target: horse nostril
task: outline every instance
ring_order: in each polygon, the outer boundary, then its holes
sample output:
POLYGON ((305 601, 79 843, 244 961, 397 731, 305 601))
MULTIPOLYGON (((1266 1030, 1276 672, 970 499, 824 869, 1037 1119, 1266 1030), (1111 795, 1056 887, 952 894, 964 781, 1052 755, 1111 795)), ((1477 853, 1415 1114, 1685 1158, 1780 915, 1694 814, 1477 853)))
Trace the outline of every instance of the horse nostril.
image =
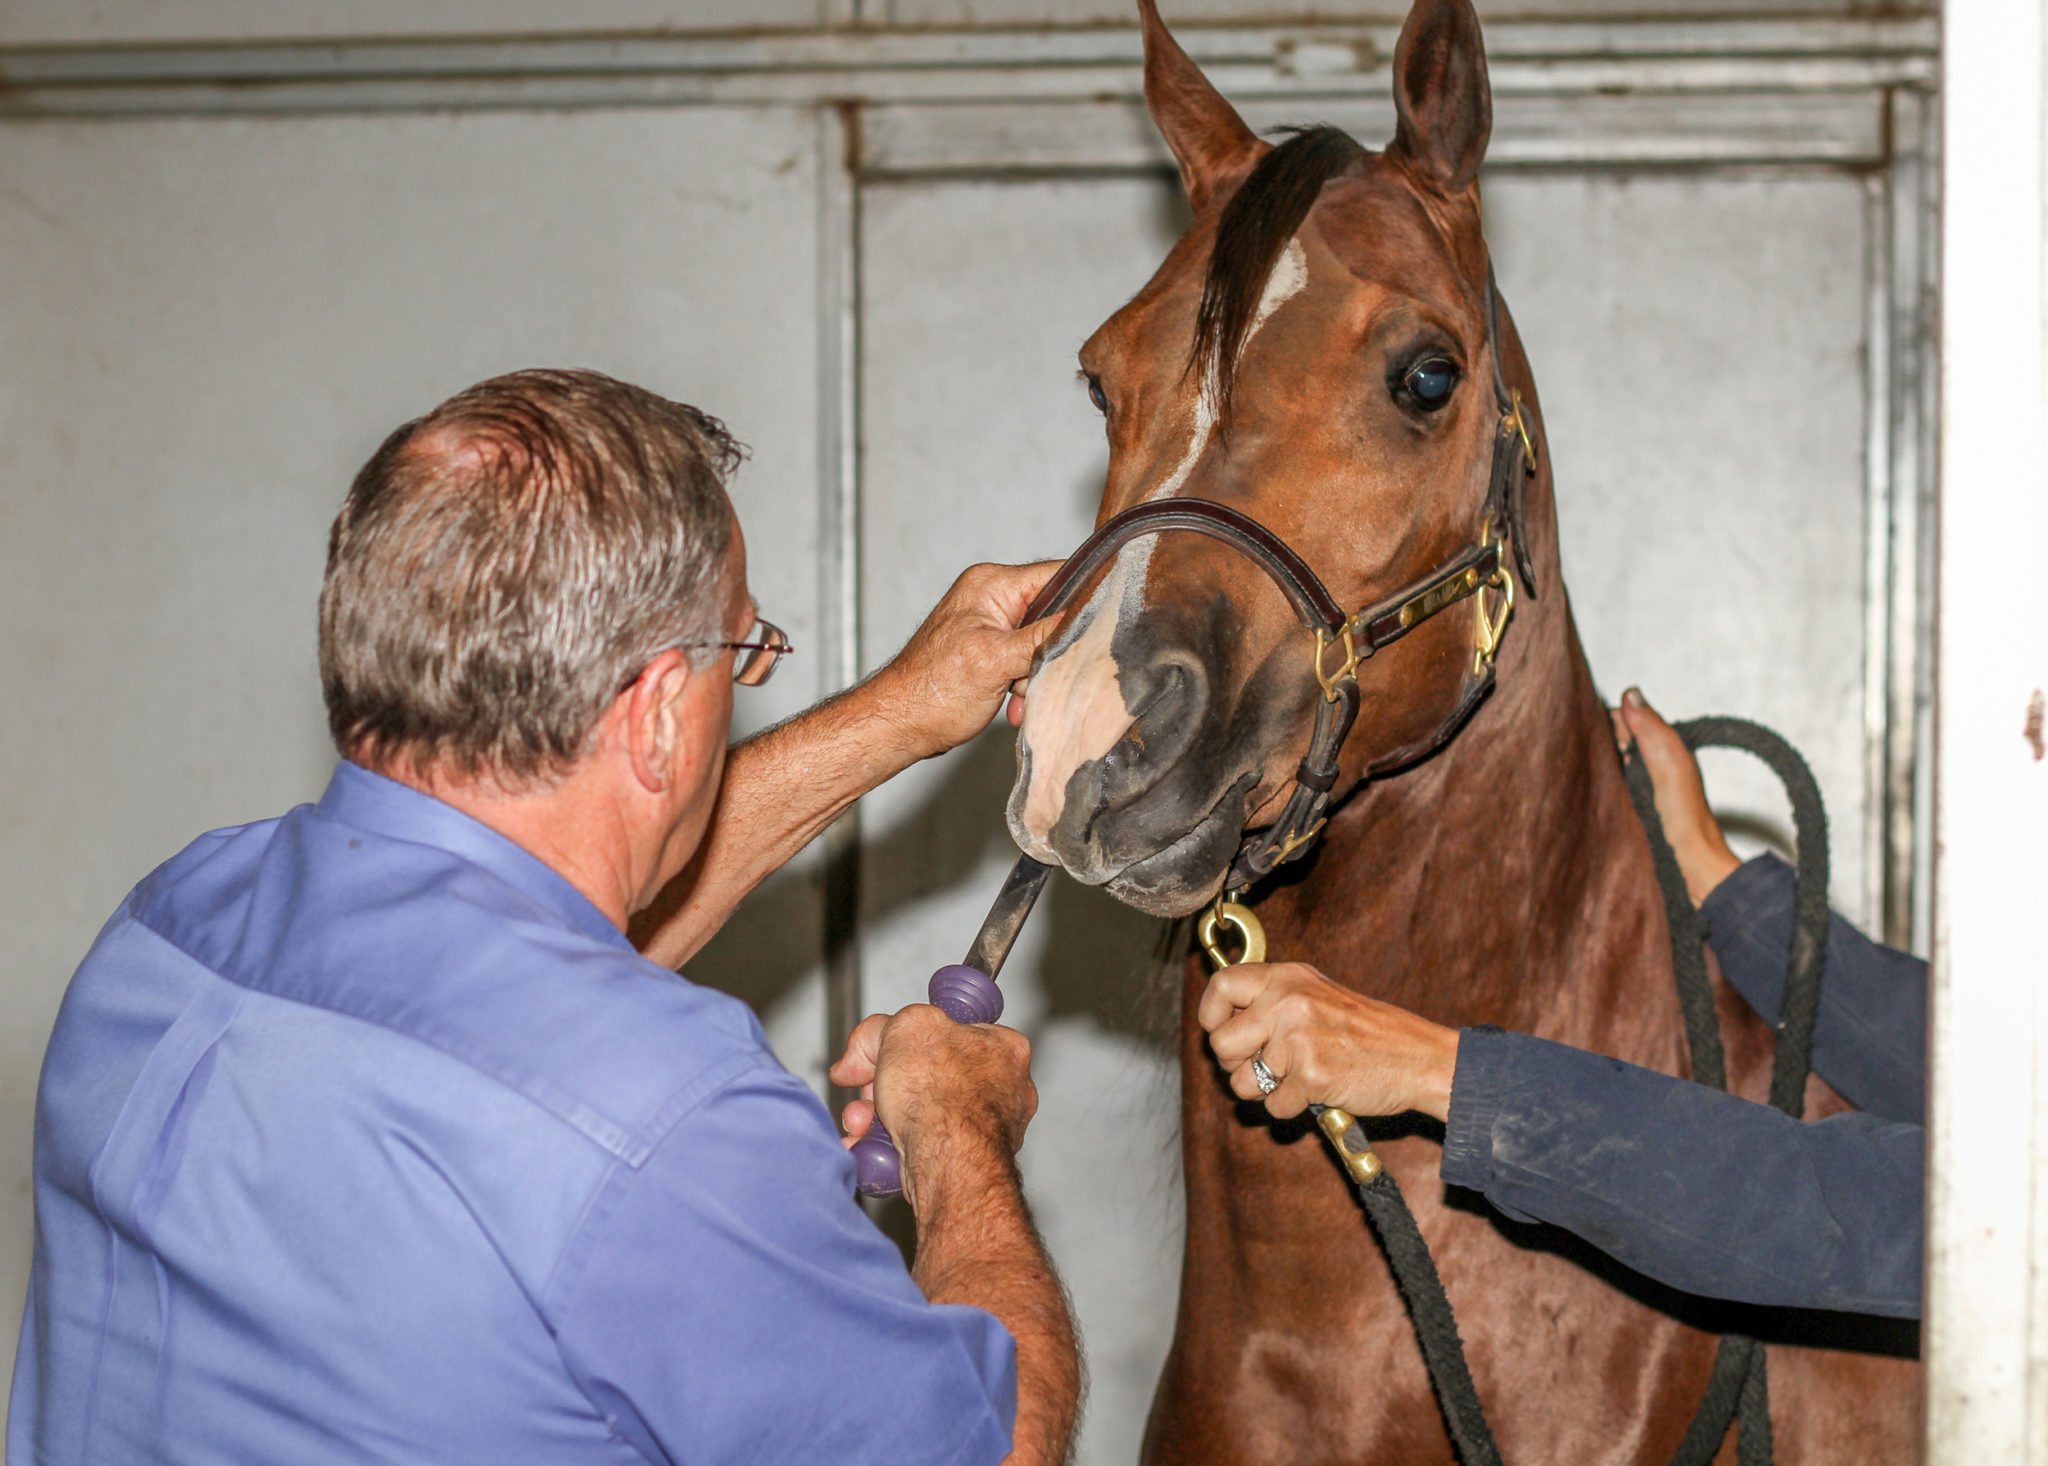
MULTIPOLYGON (((1083 701, 1065 727, 1048 726, 1046 747, 1028 750, 1034 761, 1048 749, 1079 756, 1072 762, 1048 763, 1028 781, 1030 794, 1012 804, 1012 828, 1025 831, 1019 843, 1036 856, 1040 848, 1078 876, 1091 871, 1098 882, 1130 862, 1118 853, 1134 836, 1121 817, 1124 810, 1147 801, 1154 790, 1165 790, 1171 806, 1175 771, 1200 741, 1212 697, 1209 673, 1192 652, 1175 649, 1118 662, 1112 686, 1083 701), (1080 728, 1107 737, 1089 747, 1073 737, 1075 726, 1099 712, 1108 712, 1111 701, 1120 727, 1080 728)), ((1053 708, 1051 703, 1034 703, 1034 714, 1053 708)))
POLYGON ((1103 758, 1106 795, 1131 796, 1166 772, 1190 743, 1206 708, 1208 684, 1206 669, 1189 653, 1164 653, 1124 679, 1131 692, 1132 723, 1124 735, 1103 758))

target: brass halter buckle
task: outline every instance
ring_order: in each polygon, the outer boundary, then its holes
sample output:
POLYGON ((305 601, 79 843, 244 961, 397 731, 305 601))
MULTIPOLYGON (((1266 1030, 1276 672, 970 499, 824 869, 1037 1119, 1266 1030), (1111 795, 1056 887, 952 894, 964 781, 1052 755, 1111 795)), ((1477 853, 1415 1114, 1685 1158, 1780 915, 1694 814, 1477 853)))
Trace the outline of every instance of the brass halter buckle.
POLYGON ((1292 859, 1296 853, 1310 845, 1327 823, 1327 818, 1319 818, 1307 828, 1284 838, 1274 861, 1275 867, 1292 859))
POLYGON ((1494 536, 1492 517, 1490 513, 1481 525, 1481 544, 1492 543, 1496 551, 1496 569, 1474 595, 1475 613, 1475 645, 1473 676, 1480 676, 1494 663, 1503 640, 1506 626, 1515 606, 1516 582, 1510 566, 1507 535, 1494 536), (1499 605, 1489 610, 1487 593, 1490 588, 1499 594, 1499 605))
POLYGON ((1521 391, 1517 388, 1509 390, 1510 403, 1507 420, 1519 437, 1524 452, 1524 473, 1533 475, 1538 465, 1537 452, 1527 424, 1521 391))
POLYGON ((1355 670, 1365 658, 1358 652, 1352 622, 1346 620, 1334 644, 1342 648, 1343 660, 1334 672, 1326 670, 1327 652, 1333 644, 1328 630, 1318 627, 1314 633, 1314 671, 1326 702, 1335 703, 1340 699, 1342 684, 1348 680, 1355 681, 1355 670))

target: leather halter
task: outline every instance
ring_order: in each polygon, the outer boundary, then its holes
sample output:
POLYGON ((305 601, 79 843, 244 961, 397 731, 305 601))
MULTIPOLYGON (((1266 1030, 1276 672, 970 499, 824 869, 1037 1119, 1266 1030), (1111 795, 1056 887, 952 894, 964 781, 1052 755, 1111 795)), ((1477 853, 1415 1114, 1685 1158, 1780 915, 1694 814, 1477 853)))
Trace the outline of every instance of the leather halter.
POLYGON ((1469 598, 1478 597, 1474 665, 1460 702, 1428 738, 1375 759, 1366 770, 1367 778, 1414 762, 1446 744, 1493 686, 1495 654, 1514 602, 1516 570, 1534 594, 1532 569, 1523 526, 1520 481, 1536 472, 1537 455, 1519 393, 1507 388, 1500 365, 1497 297, 1490 263, 1486 283, 1487 342, 1499 415, 1489 489, 1478 537, 1430 573, 1381 600, 1348 614, 1298 553, 1272 531, 1234 507, 1207 500, 1173 496, 1126 508, 1097 528, 1043 587, 1024 618, 1029 622, 1060 610, 1131 540, 1174 530, 1201 534, 1234 548, 1263 569, 1285 595, 1314 641, 1314 670, 1321 689, 1311 739, 1279 818, 1263 831, 1245 835, 1225 881, 1225 893, 1243 890, 1311 847, 1332 806, 1340 756, 1360 705, 1357 667, 1442 611, 1469 598), (1498 591, 1501 605, 1489 613, 1483 591, 1498 591))

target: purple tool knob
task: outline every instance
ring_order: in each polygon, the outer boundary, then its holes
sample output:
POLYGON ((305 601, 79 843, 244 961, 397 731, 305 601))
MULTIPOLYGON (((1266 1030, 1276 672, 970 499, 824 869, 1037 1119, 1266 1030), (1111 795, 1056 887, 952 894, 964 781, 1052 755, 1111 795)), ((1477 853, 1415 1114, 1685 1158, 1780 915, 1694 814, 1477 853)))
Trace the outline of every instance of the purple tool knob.
MULTIPOLYGON (((929 1001, 958 1023, 993 1023, 1000 1017, 1004 1006, 1002 994, 994 979, 976 968, 961 963, 940 968, 929 981, 929 1001)), ((892 1138, 877 1116, 864 1136, 851 1148, 855 1164, 857 1191, 866 1196, 889 1196, 901 1191, 901 1159, 892 1138)))
POLYGON ((993 979, 974 967, 957 964, 940 968, 931 978, 928 990, 929 1000, 958 1023, 994 1023, 1002 1015, 1004 1003, 1001 991, 993 979))
POLYGON ((900 1156, 891 1137, 877 1115, 864 1136, 851 1147, 856 1170, 857 1189, 861 1195, 884 1196, 897 1194, 902 1189, 900 1156))

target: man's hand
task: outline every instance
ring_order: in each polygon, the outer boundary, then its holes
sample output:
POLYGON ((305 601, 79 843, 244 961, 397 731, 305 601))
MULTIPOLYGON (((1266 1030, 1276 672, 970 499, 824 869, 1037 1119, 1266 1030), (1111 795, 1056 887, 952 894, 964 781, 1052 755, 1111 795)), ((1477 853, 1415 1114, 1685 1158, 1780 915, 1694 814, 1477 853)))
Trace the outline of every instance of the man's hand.
POLYGON ((1028 676, 1038 648, 1052 634, 1055 617, 1020 629, 1019 624, 1034 597, 1061 562, 1043 562, 1024 566, 977 565, 964 572, 898 654, 870 680, 869 688, 878 695, 877 715, 900 728, 919 758, 937 755, 968 741, 990 723, 1006 696, 1028 676))
POLYGON ((830 1077, 865 1096, 847 1105, 844 1121, 851 1141, 867 1132, 878 1108, 901 1150, 905 1194, 919 1226, 913 1275, 931 1303, 980 1307, 1001 1321, 1017 1344, 1017 1416, 1008 1466, 1057 1466, 1068 1458, 1081 1390, 1080 1356, 1065 1296, 1025 1206, 1014 1158, 1036 1106, 1027 1039, 1009 1027, 957 1024, 932 1005, 913 1005, 894 1015, 872 1015, 857 1026, 830 1077))
POLYGON ((829 1071, 834 1083, 860 1090, 862 1097, 847 1104, 843 1117, 849 1144, 866 1133, 878 1111, 902 1155, 906 1198, 915 1211, 951 1178, 949 1159, 965 1151, 984 1163, 993 1155, 1006 1165, 1020 1148, 1038 1100, 1029 1070, 1030 1043, 1019 1031, 998 1025, 958 1024, 934 1006, 918 1003, 891 1015, 871 1015, 854 1029, 845 1052, 829 1071))
POLYGON ((1678 733, 1649 705, 1638 688, 1629 688, 1620 707, 1611 711, 1618 744, 1625 754, 1633 743, 1652 780, 1656 808, 1695 906, 1702 904, 1713 890, 1740 865, 1708 803, 1697 760, 1678 733))
POLYGON ((1458 1047, 1458 1031, 1344 988, 1305 963, 1243 964, 1216 972, 1198 1004, 1198 1020, 1209 1033, 1211 1050, 1229 1075, 1232 1091, 1242 1098, 1262 1102, 1276 1118, 1292 1118, 1313 1103, 1336 1106, 1365 1117, 1416 1111, 1446 1119, 1458 1047), (1251 1061, 1263 1051, 1263 1062, 1279 1084, 1272 1094, 1263 1096, 1251 1061))

